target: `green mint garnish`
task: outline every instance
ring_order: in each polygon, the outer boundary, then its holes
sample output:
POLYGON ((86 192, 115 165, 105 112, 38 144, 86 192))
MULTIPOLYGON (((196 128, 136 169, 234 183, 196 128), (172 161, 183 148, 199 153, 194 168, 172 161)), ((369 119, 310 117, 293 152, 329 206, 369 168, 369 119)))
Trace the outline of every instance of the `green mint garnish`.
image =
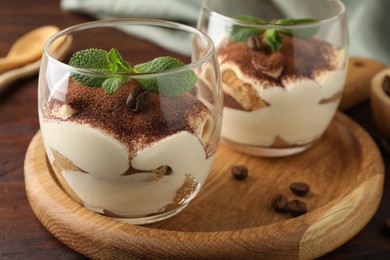
MULTIPOLYGON (((173 74, 161 76, 157 78, 145 79, 138 79, 137 81, 147 89, 150 91, 158 92, 164 96, 177 96, 182 94, 187 91, 191 90, 197 81, 197 75, 192 71, 185 71, 173 74)), ((153 73, 184 66, 185 64, 179 60, 171 57, 166 56, 164 57, 158 57, 151 61, 141 64, 135 65, 133 70, 137 73, 153 73)))
POLYGON ((272 51, 274 52, 279 50, 282 46, 282 40, 280 36, 279 35, 278 30, 274 29, 269 29, 265 31, 265 42, 270 46, 272 51))
MULTIPOLYGON (((100 72, 109 72, 108 69, 109 63, 106 58, 107 52, 103 50, 97 49, 89 49, 84 51, 78 52, 74 55, 72 57, 69 63, 71 65, 78 68, 82 68, 100 72)), ((74 77, 77 81, 82 82, 86 85, 97 87, 102 85, 107 78, 103 76, 89 76, 85 74, 73 74, 74 77)))
POLYGON ((120 54, 119 53, 116 49, 112 48, 108 53, 107 56, 106 56, 109 62, 109 68, 110 72, 117 73, 126 73, 130 72, 131 68, 130 64, 128 62, 124 61, 120 54))
MULTIPOLYGON (((302 38, 308 38, 312 37, 317 34, 319 30, 319 26, 314 26, 316 27, 308 28, 297 28, 292 31, 291 29, 279 29, 280 32, 302 38)), ((299 24, 310 23, 318 21, 318 20, 310 18, 306 18, 294 19, 285 18, 287 19, 280 19, 275 22, 275 24, 280 25, 290 25, 299 24)))
MULTIPOLYGON (((263 29, 254 27, 246 26, 234 25, 230 35, 230 39, 235 42, 247 41, 251 37, 263 34, 264 32, 264 40, 271 48, 273 52, 277 51, 281 48, 283 44, 282 39, 279 35, 279 33, 282 33, 297 37, 306 38, 314 37, 313 36, 318 33, 319 27, 317 26, 309 29, 305 28, 298 28, 293 30, 289 29, 263 29)), ((288 25, 310 23, 318 21, 311 18, 291 19, 287 19, 279 19, 272 22, 272 24, 279 25, 288 25)), ((263 24, 267 22, 263 19, 251 16, 240 15, 233 18, 256 24, 263 24)))
MULTIPOLYGON (((245 41, 249 38, 254 36, 259 35, 265 31, 264 29, 251 27, 246 27, 238 25, 234 25, 231 32, 230 37, 232 41, 236 42, 245 41)), ((238 15, 240 16, 236 16, 233 18, 249 22, 256 24, 259 24, 266 23, 266 21, 260 18, 252 16, 238 15)))
MULTIPOLYGON (((128 74, 153 73, 160 72, 186 65, 178 59, 168 56, 155 58, 154 60, 144 63, 136 65, 133 67, 126 61, 121 56, 117 50, 113 48, 109 51, 97 49, 88 49, 79 51, 73 54, 68 64, 78 68, 86 69, 97 72, 112 73, 112 75, 104 75, 100 76, 96 75, 92 76, 75 73, 71 74, 77 81, 85 85, 97 87, 103 87, 106 93, 111 94, 120 88, 129 78, 128 74)), ((165 96, 178 96, 192 89, 196 83, 198 78, 192 70, 191 70, 164 75, 154 78, 140 79, 136 79, 144 88, 150 91, 159 93, 165 96)))
POLYGON ((112 94, 122 86, 128 79, 127 77, 111 77, 107 79, 101 85, 107 94, 112 94))

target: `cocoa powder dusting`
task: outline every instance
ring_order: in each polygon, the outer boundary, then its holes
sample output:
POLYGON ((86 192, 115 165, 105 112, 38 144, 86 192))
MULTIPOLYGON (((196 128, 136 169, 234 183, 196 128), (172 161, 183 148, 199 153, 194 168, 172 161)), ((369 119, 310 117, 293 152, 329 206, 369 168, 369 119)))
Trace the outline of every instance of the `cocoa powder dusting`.
MULTIPOLYGON (((194 133, 186 119, 190 117, 195 117, 207 108, 193 96, 188 93, 178 97, 167 97, 161 96, 157 93, 151 92, 149 102, 143 111, 139 113, 134 113, 129 110, 126 104, 127 98, 132 89, 140 85, 136 81, 130 80, 118 90, 111 95, 104 92, 103 88, 99 87, 90 87, 82 85, 72 78, 70 78, 65 103, 71 106, 76 112, 74 115, 66 120, 89 124, 94 127, 102 129, 111 134, 116 138, 127 144, 130 148, 135 150, 129 152, 134 153, 139 149, 144 148, 155 141, 173 134, 180 131, 188 131, 194 133)), ((53 100, 48 105, 51 111, 50 107, 63 105, 59 101, 53 100)), ((57 120, 63 120, 53 115, 46 115, 57 120)))
POLYGON ((331 44, 321 40, 313 38, 305 39, 297 38, 281 34, 283 45, 279 51, 273 53, 253 50, 248 46, 247 42, 242 42, 236 43, 230 42, 226 47, 222 48, 218 51, 218 55, 223 58, 222 63, 230 61, 238 65, 243 72, 249 76, 264 82, 264 85, 276 85, 283 86, 282 80, 288 78, 314 78, 316 72, 323 70, 331 70, 335 69, 333 63, 335 58, 334 53, 334 49, 331 44), (263 72, 278 70, 282 69, 280 76, 275 78, 263 72))

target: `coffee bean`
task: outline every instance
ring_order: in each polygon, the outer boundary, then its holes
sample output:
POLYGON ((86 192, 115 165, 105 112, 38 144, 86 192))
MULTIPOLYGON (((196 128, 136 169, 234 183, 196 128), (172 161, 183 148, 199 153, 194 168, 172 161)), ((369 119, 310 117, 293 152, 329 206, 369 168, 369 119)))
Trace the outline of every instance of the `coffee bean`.
POLYGON ((281 194, 277 194, 272 198, 271 202, 272 206, 273 207, 275 211, 280 212, 286 212, 287 207, 288 203, 289 202, 287 197, 285 195, 281 194))
POLYGON ((386 94, 386 95, 390 97, 390 76, 388 75, 386 75, 384 79, 382 84, 384 91, 386 94))
POLYGON ((128 97, 126 101, 127 106, 131 109, 134 109, 136 106, 136 100, 138 95, 144 91, 144 88, 141 86, 136 86, 136 87, 132 89, 128 96, 128 97))
POLYGON ((145 91, 141 93, 137 96, 136 103, 136 105, 133 112, 138 113, 142 111, 147 107, 149 99, 149 92, 147 91, 145 91))
POLYGON ((261 50, 261 42, 259 38, 260 37, 255 36, 253 37, 248 38, 247 43, 249 47, 250 48, 257 51, 260 50, 261 50))
POLYGON ((306 183, 302 182, 295 182, 290 184, 290 188, 293 193, 298 196, 303 196, 307 194, 310 190, 310 186, 306 183))
POLYGON ((262 42, 261 38, 257 36, 253 36, 253 37, 248 38, 247 43, 248 47, 255 51, 262 51, 266 53, 270 53, 271 51, 271 50, 268 45, 262 42))
POLYGON ((145 109, 148 103, 149 97, 149 92, 141 86, 136 86, 131 92, 128 97, 126 101, 126 104, 131 111, 135 113, 139 113, 145 109))
POLYGON ((248 175, 248 170, 246 166, 242 165, 237 165, 239 166, 234 166, 231 168, 231 172, 235 179, 240 180, 241 180, 245 179, 248 175))
POLYGON ((303 201, 299 200, 292 200, 288 202, 287 206, 287 210, 293 217, 297 217, 306 213, 307 212, 307 208, 305 203, 303 201))

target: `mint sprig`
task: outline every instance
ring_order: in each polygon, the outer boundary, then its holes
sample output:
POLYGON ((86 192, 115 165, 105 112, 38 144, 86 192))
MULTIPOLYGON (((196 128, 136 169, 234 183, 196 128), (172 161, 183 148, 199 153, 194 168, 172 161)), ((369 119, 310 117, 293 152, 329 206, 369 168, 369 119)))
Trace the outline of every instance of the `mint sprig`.
POLYGON ((282 46, 282 38, 280 37, 277 29, 269 29, 265 31, 265 39, 264 41, 270 46, 272 51, 274 52, 279 50, 282 46))
MULTIPOLYGON (((77 54, 73 55, 69 63, 71 65, 78 68, 82 68, 89 69, 93 71, 104 72, 109 72, 108 68, 109 64, 108 60, 106 58, 107 52, 103 50, 97 49, 89 49, 84 51, 76 53, 77 54)), ((73 74, 73 76, 77 81, 82 82, 86 85, 91 86, 97 87, 101 86, 107 77, 97 74, 93 76, 89 76, 88 74, 73 74)))
MULTIPOLYGON (((279 51, 283 44, 282 39, 278 33, 282 33, 293 36, 298 37, 304 38, 308 38, 312 37, 317 34, 319 30, 319 25, 311 28, 304 28, 286 29, 288 28, 278 29, 274 28, 268 29, 264 29, 255 27, 238 25, 233 25, 230 35, 230 39, 235 42, 247 41, 249 38, 263 34, 264 34, 264 40, 271 48, 273 52, 279 51)), ((289 18, 285 18, 283 19, 279 19, 270 23, 270 24, 281 25, 291 25, 309 23, 316 22, 316 19, 308 18, 293 19, 289 18)), ((240 15, 233 18, 255 24, 264 24, 267 22, 260 18, 252 16, 240 15)))
MULTIPOLYGON (((193 71, 189 70, 187 71, 179 72, 165 75, 157 78, 143 79, 137 79, 138 82, 150 91, 157 92, 164 96, 177 96, 182 94, 187 91, 191 90, 197 81, 197 76, 193 71)), ((152 73, 159 72, 167 70, 184 66, 185 64, 179 60, 168 56, 155 58, 151 61, 145 63, 139 64, 134 66, 134 73, 152 73)))
MULTIPOLYGON (((232 41, 237 42, 243 41, 242 39, 246 39, 244 41, 245 41, 249 38, 254 36, 259 35, 265 31, 264 29, 247 26, 247 27, 239 25, 233 25, 230 37, 232 41)), ((248 16, 240 15, 233 18, 249 22, 256 24, 259 24, 266 23, 266 21, 260 18, 252 16, 248 16)))
POLYGON ((108 52, 107 56, 106 56, 109 62, 109 68, 110 72, 117 73, 126 73, 130 71, 131 71, 131 67, 129 63, 123 60, 117 49, 113 48, 108 52))
MULTIPOLYGON (((295 28, 294 30, 288 29, 279 29, 279 33, 280 32, 293 36, 303 38, 308 38, 312 37, 318 33, 320 27, 318 26, 313 26, 315 27, 307 28, 295 28)), ((317 22, 318 20, 310 18, 304 18, 296 19, 284 18, 286 19, 282 19, 276 20, 275 24, 278 25, 292 25, 310 23, 317 22)))
MULTIPOLYGON (((167 70, 184 66, 184 63, 177 59, 169 56, 159 57, 151 61, 133 66, 123 59, 117 49, 114 48, 109 51, 98 49, 88 49, 79 51, 73 54, 68 64, 77 68, 90 70, 96 72, 102 72, 101 76, 97 73, 91 75, 76 73, 71 74, 77 81, 87 86, 102 87, 107 94, 112 94, 127 82, 132 75, 161 72, 167 70)), ((198 79, 195 73, 191 70, 186 70, 150 78, 136 79, 144 88, 152 92, 156 92, 164 96, 178 96, 192 89, 196 83, 198 79)))

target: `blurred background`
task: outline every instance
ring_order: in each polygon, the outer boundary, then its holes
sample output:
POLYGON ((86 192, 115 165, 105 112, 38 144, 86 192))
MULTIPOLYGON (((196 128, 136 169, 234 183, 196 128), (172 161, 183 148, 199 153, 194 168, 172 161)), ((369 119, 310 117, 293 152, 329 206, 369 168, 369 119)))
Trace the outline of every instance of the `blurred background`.
MULTIPOLYGON (((61 7, 63 10, 74 11, 88 14, 97 19, 105 19, 123 17, 143 17, 164 19, 176 21, 195 26, 202 0, 188 0, 184 1, 178 0, 113 0, 109 1, 105 0, 61 0, 61 7)), ((390 53, 388 43, 390 40, 390 21, 387 12, 390 8, 390 1, 386 0, 377 0, 373 1, 361 0, 342 0, 346 7, 349 27, 350 45, 350 55, 378 59, 390 66, 390 53)), ((270 7, 274 1, 276 3, 280 2, 288 8, 300 8, 293 5, 290 1, 279 0, 263 0, 255 2, 262 5, 270 7)), ((229 1, 239 5, 241 1, 229 1)), ((232 3, 230 9, 238 9, 232 3)))

